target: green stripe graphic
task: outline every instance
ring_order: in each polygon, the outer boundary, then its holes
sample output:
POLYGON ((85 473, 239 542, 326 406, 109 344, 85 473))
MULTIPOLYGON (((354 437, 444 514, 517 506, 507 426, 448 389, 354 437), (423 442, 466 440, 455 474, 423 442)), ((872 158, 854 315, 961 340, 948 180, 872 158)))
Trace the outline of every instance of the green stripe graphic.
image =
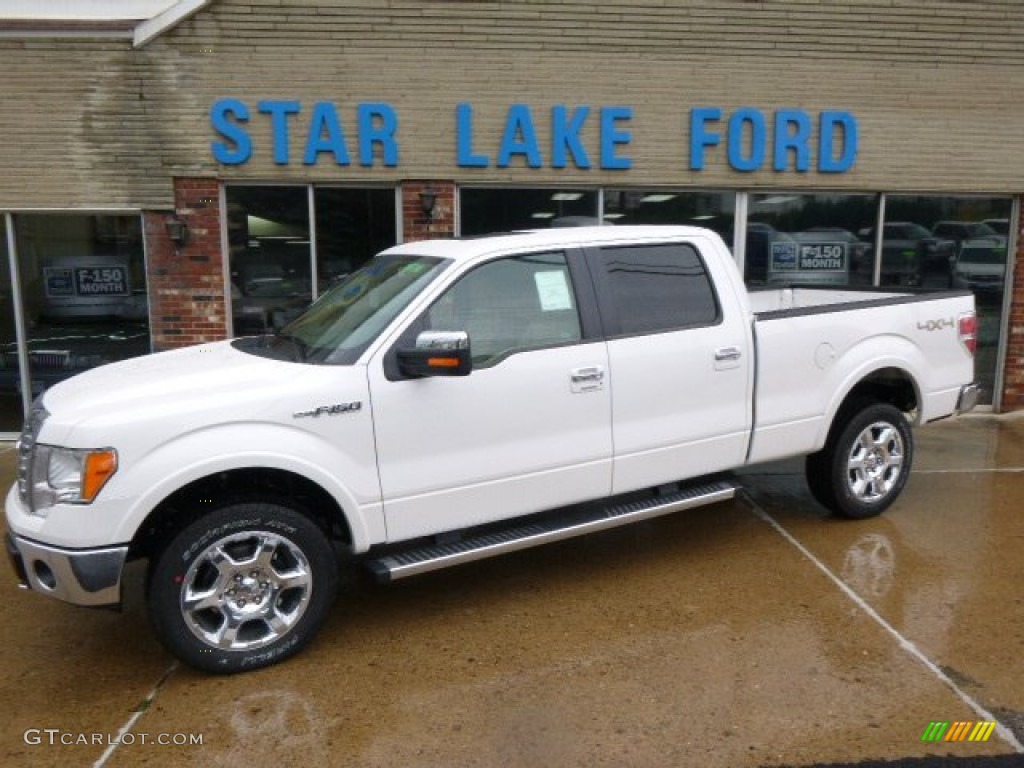
POLYGON ((942 722, 940 721, 932 721, 926 728, 921 738, 921 742, 936 742, 942 739, 950 725, 949 721, 942 722))

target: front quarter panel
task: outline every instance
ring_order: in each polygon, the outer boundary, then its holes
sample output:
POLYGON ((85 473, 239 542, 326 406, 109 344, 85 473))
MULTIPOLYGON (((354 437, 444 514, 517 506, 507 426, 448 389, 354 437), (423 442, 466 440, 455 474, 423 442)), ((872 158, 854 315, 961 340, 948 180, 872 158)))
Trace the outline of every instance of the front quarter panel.
POLYGON ((372 426, 368 417, 363 429, 355 430, 366 434, 350 434, 343 448, 322 434, 276 424, 254 423, 228 425, 197 431, 160 446, 132 467, 129 474, 131 486, 120 489, 132 500, 112 535, 111 541, 129 541, 150 512, 175 491, 199 479, 235 469, 266 468, 292 472, 316 483, 332 496, 342 509, 351 532, 355 551, 363 551, 373 544, 386 540, 373 444, 372 426))
POLYGON ((83 549, 129 543, 149 513, 171 494, 190 483, 216 473, 245 468, 270 468, 293 472, 318 484, 340 505, 352 534, 354 550, 361 551, 386 538, 371 441, 366 452, 344 450, 322 436, 296 428, 271 424, 252 423, 219 426, 190 433, 160 445, 141 458, 125 462, 91 505, 60 504, 49 509, 44 517, 30 514, 18 497, 16 487, 12 488, 6 501, 8 525, 13 532, 50 545, 83 549))

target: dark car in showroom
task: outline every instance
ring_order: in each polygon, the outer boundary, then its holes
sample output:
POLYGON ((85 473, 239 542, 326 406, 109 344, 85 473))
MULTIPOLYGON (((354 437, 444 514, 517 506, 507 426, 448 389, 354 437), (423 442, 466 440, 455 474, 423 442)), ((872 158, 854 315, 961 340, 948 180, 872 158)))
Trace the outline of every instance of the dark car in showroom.
MULTIPOLYGON (((70 319, 61 321, 45 320, 33 324, 28 333, 27 357, 33 396, 63 380, 100 365, 150 353, 150 335, 148 323, 140 320, 98 319, 70 319)), ((0 391, 21 392, 21 382, 17 341, 0 344, 0 391)))
MULTIPOLYGON (((955 255, 956 244, 953 240, 938 237, 922 225, 913 222, 895 221, 885 223, 883 230, 881 285, 923 286, 931 275, 942 281, 946 281, 950 266, 955 255)), ((858 233, 862 239, 873 242, 875 233, 874 228, 867 228, 858 233)))

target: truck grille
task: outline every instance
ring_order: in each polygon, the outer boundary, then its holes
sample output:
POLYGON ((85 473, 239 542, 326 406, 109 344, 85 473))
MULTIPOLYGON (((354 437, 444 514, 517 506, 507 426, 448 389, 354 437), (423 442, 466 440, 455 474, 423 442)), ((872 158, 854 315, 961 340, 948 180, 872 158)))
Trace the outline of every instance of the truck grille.
POLYGON ((33 369, 62 370, 68 367, 70 359, 70 352, 65 350, 58 350, 54 351, 46 350, 40 350, 38 351, 29 351, 29 357, 30 365, 33 369))
MULTIPOLYGON (((29 367, 34 371, 43 370, 63 370, 69 368, 71 359, 70 352, 66 350, 40 350, 28 352, 29 367)), ((9 368, 16 368, 20 363, 17 352, 11 351, 5 351, 0 356, 3 366, 9 368)))
POLYGON ((36 439, 43 424, 49 413, 37 402, 32 407, 17 444, 17 481, 20 499, 25 505, 30 506, 30 487, 35 451, 36 439))

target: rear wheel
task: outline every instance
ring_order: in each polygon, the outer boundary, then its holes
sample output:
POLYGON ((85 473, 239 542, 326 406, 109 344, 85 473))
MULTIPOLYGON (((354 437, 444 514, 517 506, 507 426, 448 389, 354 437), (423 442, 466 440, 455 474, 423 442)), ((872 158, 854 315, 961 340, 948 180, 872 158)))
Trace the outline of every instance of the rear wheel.
POLYGON ((844 517, 860 519, 876 516, 889 507, 903 490, 910 472, 913 455, 913 439, 909 424, 900 409, 886 403, 860 402, 842 412, 822 450, 806 458, 806 476, 811 493, 823 506, 844 517))
POLYGON ((148 594, 149 613, 160 640, 174 655, 191 666, 211 672, 229 673, 271 665, 296 653, 313 637, 331 607, 337 588, 337 561, 327 536, 311 519, 281 503, 236 503, 211 513, 184 528, 161 552, 152 566, 148 594))

